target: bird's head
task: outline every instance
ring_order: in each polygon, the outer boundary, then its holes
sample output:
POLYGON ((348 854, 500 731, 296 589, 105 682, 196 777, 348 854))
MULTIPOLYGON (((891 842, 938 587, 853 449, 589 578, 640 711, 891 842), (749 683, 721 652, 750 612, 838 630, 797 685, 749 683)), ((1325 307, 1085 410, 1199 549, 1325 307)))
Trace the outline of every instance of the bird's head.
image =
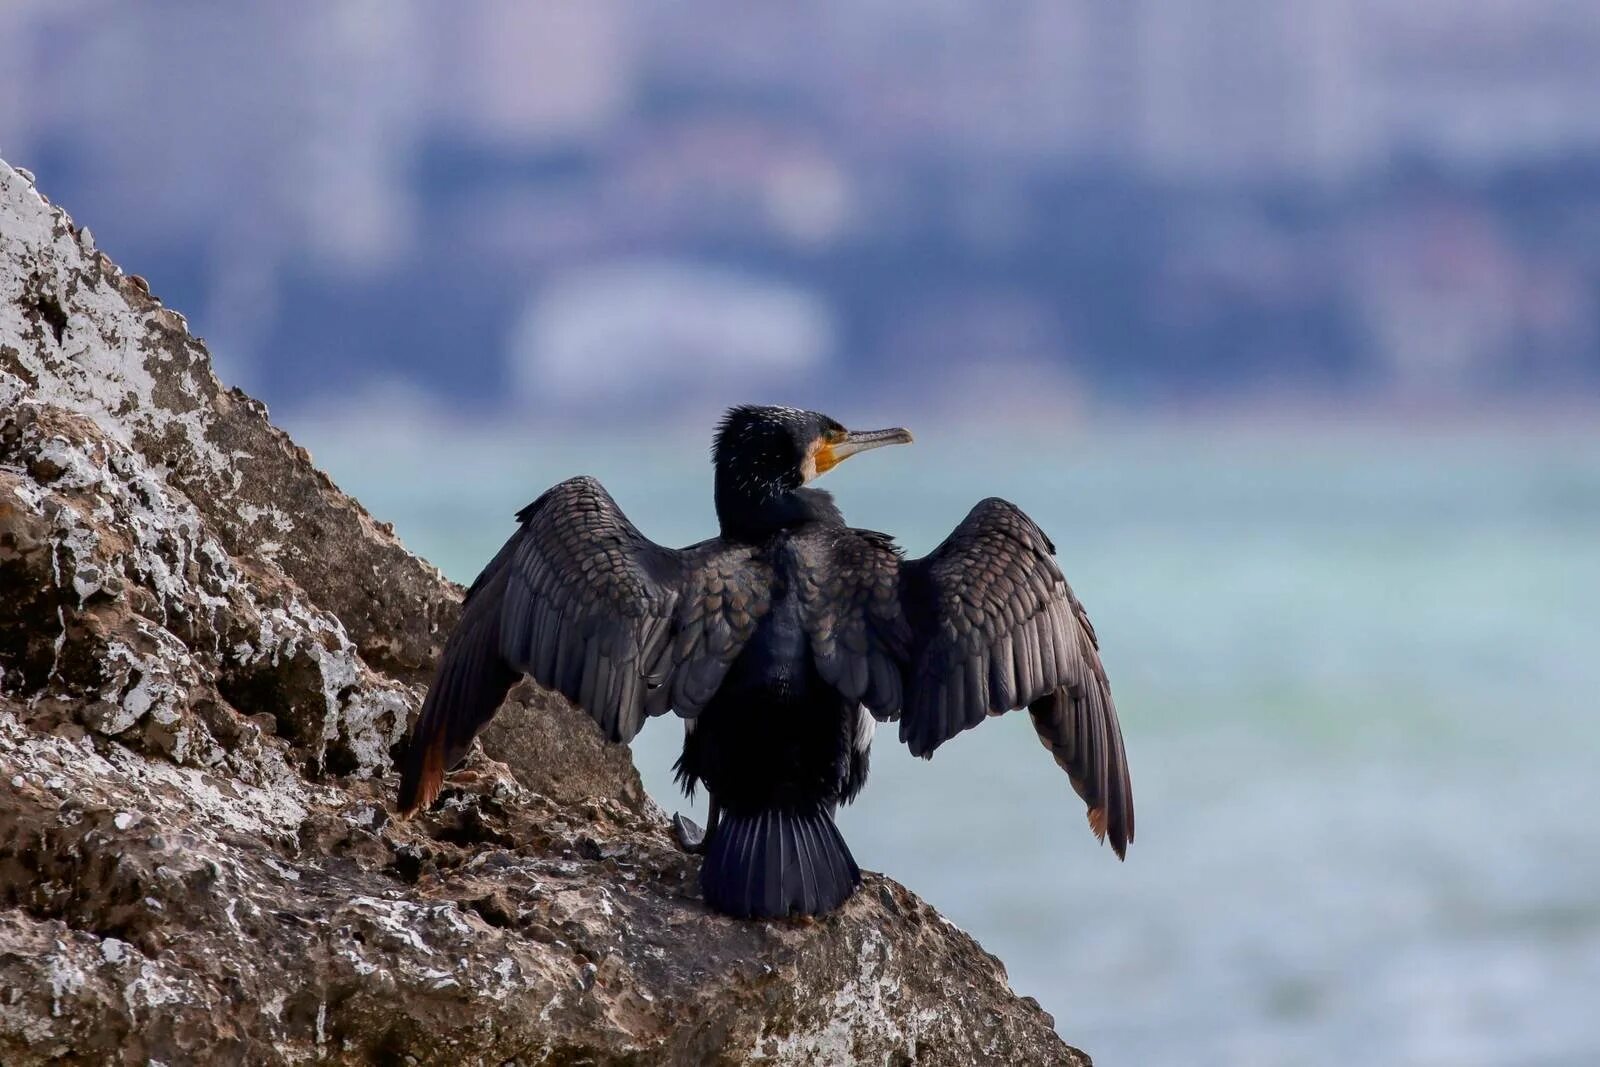
POLYGON ((719 513, 734 508, 762 510, 775 508, 784 498, 854 454, 885 445, 911 443, 912 435, 903 428, 863 431, 848 430, 836 420, 821 413, 780 406, 744 405, 729 409, 718 428, 713 449, 719 513))

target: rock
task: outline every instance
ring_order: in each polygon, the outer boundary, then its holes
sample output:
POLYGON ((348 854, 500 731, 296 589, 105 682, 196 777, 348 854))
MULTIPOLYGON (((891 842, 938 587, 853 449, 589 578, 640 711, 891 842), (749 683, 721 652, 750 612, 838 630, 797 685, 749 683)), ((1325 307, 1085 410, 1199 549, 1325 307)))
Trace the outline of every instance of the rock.
POLYGON ((331 483, 253 400, 216 382, 204 346, 140 282, 121 272, 16 170, 0 162, 0 785, 0 1063, 130 1063, 1088 1063, 1059 1040, 1046 1013, 1009 990, 1002 965, 902 887, 877 876, 838 914, 814 923, 749 923, 712 915, 697 899, 694 860, 681 854, 626 756, 563 699, 525 684, 430 815, 393 820, 392 767, 462 593, 331 483))

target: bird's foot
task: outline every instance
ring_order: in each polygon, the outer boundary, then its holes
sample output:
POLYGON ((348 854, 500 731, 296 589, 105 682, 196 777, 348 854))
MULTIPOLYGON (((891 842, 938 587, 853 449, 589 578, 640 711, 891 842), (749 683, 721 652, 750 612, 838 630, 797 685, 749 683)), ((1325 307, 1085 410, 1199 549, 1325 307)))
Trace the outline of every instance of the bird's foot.
POLYGON ((446 784, 465 789, 469 789, 489 785, 497 781, 500 776, 488 769, 480 767, 464 767, 449 774, 446 779, 446 784))
POLYGON ((676 837, 685 851, 691 854, 700 854, 704 852, 706 833, 697 823, 678 812, 672 819, 672 823, 676 837))

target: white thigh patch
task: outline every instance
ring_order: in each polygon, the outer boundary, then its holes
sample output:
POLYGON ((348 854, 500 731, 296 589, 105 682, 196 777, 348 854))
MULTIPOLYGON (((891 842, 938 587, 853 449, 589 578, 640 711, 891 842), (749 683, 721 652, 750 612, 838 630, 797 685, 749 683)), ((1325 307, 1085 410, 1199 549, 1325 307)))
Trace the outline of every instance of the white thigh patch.
POLYGON ((876 720, 865 705, 859 705, 858 710, 858 717, 853 742, 854 749, 859 752, 864 752, 869 749, 875 733, 876 725, 876 720))

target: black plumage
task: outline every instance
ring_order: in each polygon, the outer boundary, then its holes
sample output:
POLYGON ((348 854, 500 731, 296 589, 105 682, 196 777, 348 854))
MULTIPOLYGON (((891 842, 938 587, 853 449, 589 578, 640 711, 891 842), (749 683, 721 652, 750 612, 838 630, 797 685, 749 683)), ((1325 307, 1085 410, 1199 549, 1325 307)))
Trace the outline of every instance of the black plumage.
POLYGON ((987 717, 1026 706, 1039 736, 1088 806, 1090 827, 1122 857, 1134 833, 1132 794, 1120 729, 1092 625, 1054 561, 1054 545, 1019 508, 995 497, 980 502, 942 544, 926 557, 907 561, 888 535, 848 527, 829 495, 804 484, 859 450, 911 440, 902 429, 855 434, 814 411, 752 406, 732 409, 719 428, 713 453, 719 537, 678 550, 655 545, 634 528, 597 480, 583 476, 558 484, 518 514, 519 529, 473 584, 414 731, 402 772, 399 805, 407 814, 429 804, 519 675, 528 674, 589 712, 612 742, 629 742, 649 717, 673 710, 686 721, 686 737, 677 777, 689 793, 703 783, 713 800, 700 882, 708 903, 726 913, 748 916, 824 913, 840 905, 859 883, 859 871, 832 819, 837 804, 850 802, 865 783, 873 721, 899 721, 899 738, 921 757, 987 717))

